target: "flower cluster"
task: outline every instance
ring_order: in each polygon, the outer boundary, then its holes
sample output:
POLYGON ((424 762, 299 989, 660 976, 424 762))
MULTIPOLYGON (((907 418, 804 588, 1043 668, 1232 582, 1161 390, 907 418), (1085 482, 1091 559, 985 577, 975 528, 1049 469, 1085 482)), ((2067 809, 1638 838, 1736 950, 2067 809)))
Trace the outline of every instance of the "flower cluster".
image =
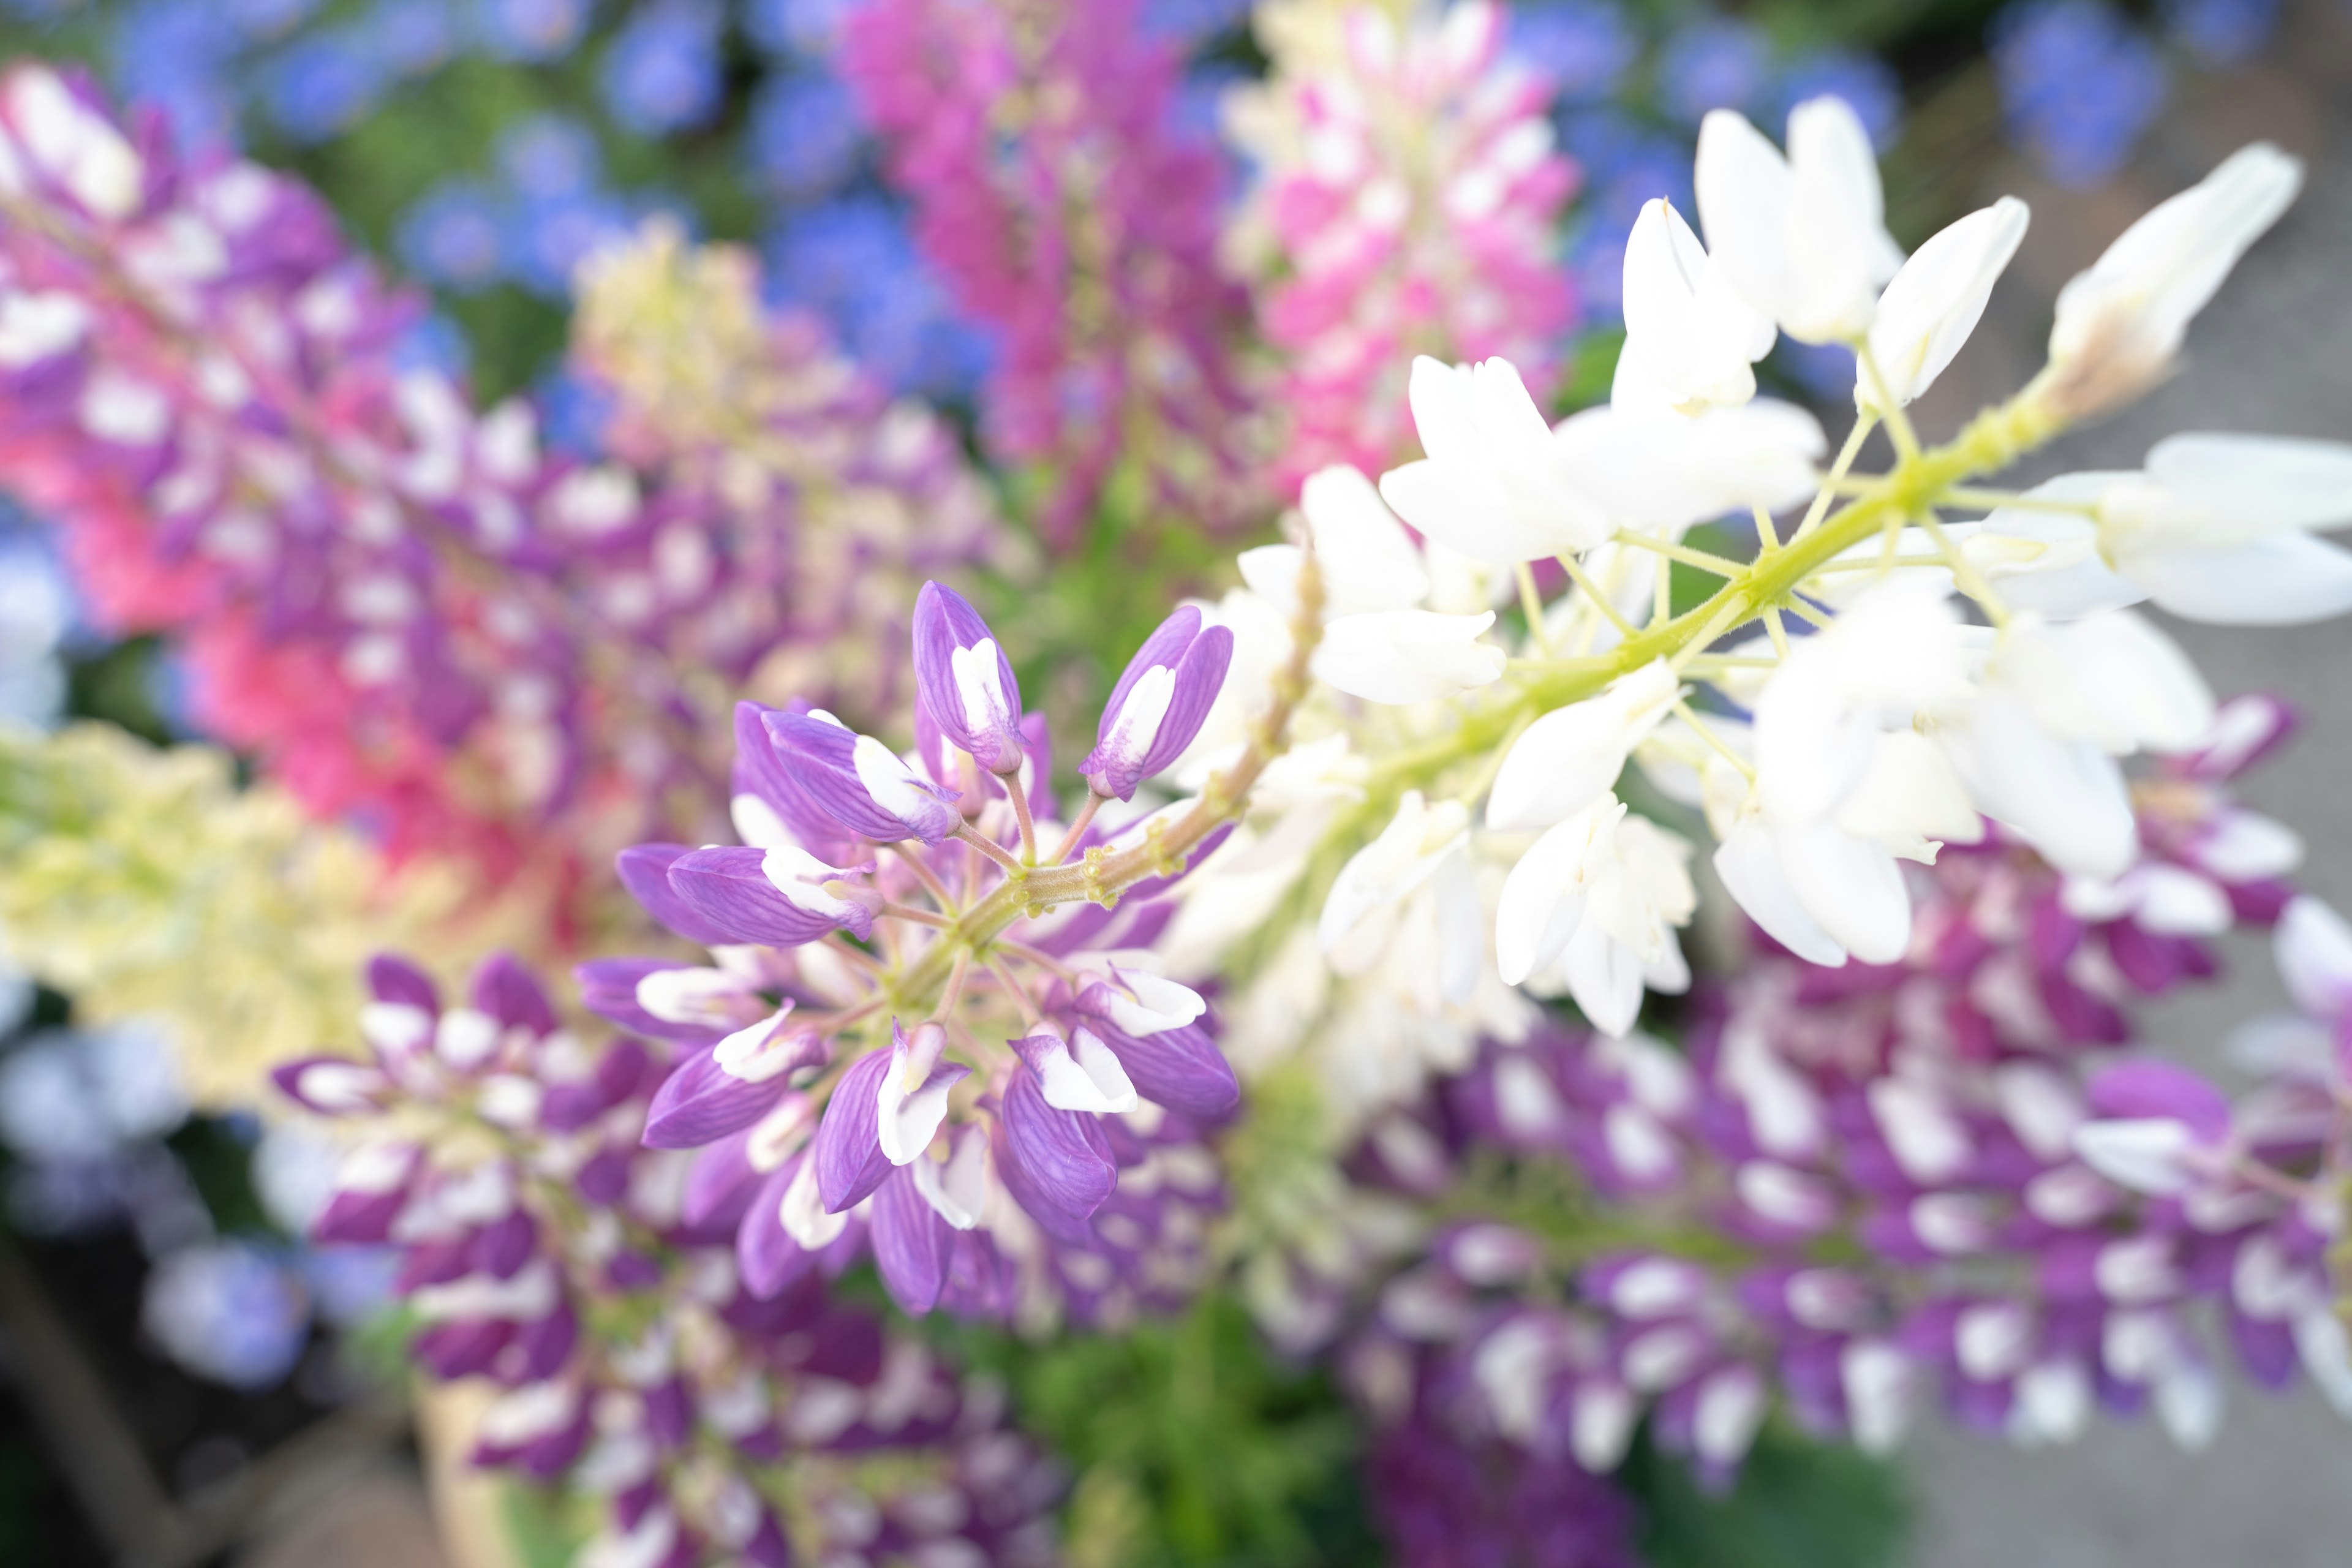
MULTIPOLYGON (((920 413, 881 414, 879 397, 802 325, 739 335, 779 398, 761 408, 777 457, 730 494, 675 452, 652 454, 688 481, 675 496, 624 468, 561 460, 541 451, 530 411, 514 404, 478 416, 437 374, 404 366, 402 332, 418 312, 343 246, 324 209, 293 183, 242 162, 182 163, 118 126, 79 84, 26 66, 0 81, 6 222, 0 244, 0 353, 11 393, 0 416, 0 474, 65 526, 77 574, 113 628, 163 631, 181 640, 195 677, 195 715, 210 732, 251 752, 316 815, 360 814, 396 862, 429 851, 501 880, 527 870, 564 908, 598 854, 659 827, 698 831, 723 791, 724 756, 703 755, 695 716, 804 634, 822 643, 856 621, 856 597, 785 602, 772 585, 806 574, 813 589, 838 584, 841 559, 961 560, 985 542, 987 514, 950 442, 920 413)), ((688 298, 740 326, 742 288, 688 298)))
POLYGON ((2066 876, 2009 836, 1950 851, 1913 878, 1921 920, 1895 963, 1833 970, 1768 954, 1701 999, 1685 1054, 1638 1034, 1617 1038, 1547 1028, 1519 1047, 1495 1046, 1428 1105, 1381 1123, 1360 1154, 1367 1178, 1426 1194, 1447 1185, 1454 1221, 1423 1265, 1392 1279, 1350 1358, 1369 1395, 1415 1365, 1428 1409, 1463 1441, 1500 1441, 1606 1472, 1648 1406, 1657 1439, 1720 1477, 1739 1463, 1774 1393, 1806 1428, 1883 1449, 1934 1392, 1961 1424, 2032 1446, 2072 1438, 2098 1407, 2126 1415, 2150 1407, 2184 1444, 2210 1438, 2221 1397, 2198 1321, 2210 1309, 2254 1379, 2276 1386, 2301 1363, 2332 1399, 2352 1387, 2323 1258, 2341 1221, 2320 1171, 2337 1111, 2304 1075, 2332 1071, 2306 1052, 2233 1121, 2226 1099, 2182 1068, 2129 1051, 2129 1005, 2213 970, 2206 942, 2239 921, 2278 923, 2282 963, 2323 1015, 2352 943, 2335 919, 2284 886, 2301 847, 2282 826, 2230 804, 2219 785, 2277 737, 2275 707, 2234 703, 2210 748, 2165 763, 2137 792, 2147 858, 2121 889, 2066 876))
MULTIPOLYGON (((1287 857, 1286 876, 1326 878, 1318 944, 1339 973, 1373 969, 1386 950, 1455 1006, 1475 1003, 1486 975, 1570 998, 1605 1033, 1630 1027, 1646 990, 1678 992, 1690 979, 1674 931, 1695 912, 1688 840, 1627 812, 1621 773, 1704 812, 1724 887, 1777 942, 1817 964, 1893 962, 1914 931, 1901 864, 2003 828, 2072 874, 2116 884, 2140 858, 2120 759, 2190 744, 2212 721, 2212 699, 2175 646, 2128 605, 2151 596, 2172 610, 2221 622, 2304 620, 2346 608, 2340 552, 2306 531, 2352 518, 2352 448, 2242 436, 2175 437, 2137 475, 2071 476, 2025 496, 1969 488, 1966 480, 2163 374, 2190 318, 2296 189, 2294 161, 2258 145, 2145 217, 2061 295, 2048 369, 1946 447, 1923 448, 1906 412, 1965 341, 2026 223, 2013 199, 1971 214, 1904 259, 1885 233, 1868 140, 1848 109, 1823 99, 1794 111, 1786 156, 1735 114, 1708 116, 1695 182, 1711 251, 1664 201, 1644 209, 1626 249, 1627 340, 1610 403, 1549 427, 1510 364, 1416 365, 1412 401, 1428 458, 1388 473, 1379 493, 1427 542, 1416 547, 1360 477, 1337 469, 1308 487, 1307 525, 1334 574, 1315 674, 1353 700, 1309 715, 1336 728, 1318 763, 1324 805, 1287 857), (1756 397, 1751 364, 1780 332, 1857 350, 1859 418, 1823 476, 1824 435, 1809 413, 1756 397), (1730 510, 1755 518, 1760 551, 1746 564, 1681 544, 1686 528, 1730 510), (1669 613, 1668 561, 1723 578, 1723 588, 1680 616, 1669 613), (1497 647, 1483 596, 1517 579, 1524 640, 1497 647), (1898 458, 1886 477, 1851 477, 1865 437, 1883 422, 1898 458), (1570 590, 1547 603, 1534 563, 1558 564, 1570 590), (1370 837, 1334 870, 1327 846, 1344 832, 1370 837), (1981 524, 1944 523, 1944 507, 1986 510, 1981 524), (1804 508, 1784 537, 1774 512, 1804 508), (1965 622, 1955 592, 1990 623, 1965 622)), ((1243 563, 1257 599, 1280 596, 1280 564, 1263 552, 1243 563)))
POLYGON ((828 1297, 817 1281, 762 1300, 749 1293, 684 1157, 639 1147, 661 1058, 634 1040, 594 1049, 565 1029, 529 972, 500 957, 480 968, 465 1005, 444 1005, 426 977, 400 960, 378 958, 360 1026, 373 1059, 313 1058, 288 1062, 276 1075, 285 1091, 310 1110, 345 1121, 357 1135, 314 1230, 321 1243, 393 1244, 400 1253, 398 1289, 423 1326, 411 1353, 435 1379, 488 1378, 499 1390, 476 1424, 472 1460, 604 1499, 610 1519, 583 1562, 674 1564, 883 1560, 1044 1563, 1055 1554, 1048 1509, 1061 1489, 1057 1468, 1003 1422, 1001 1394, 956 1380, 926 1348, 828 1297))
POLYGON ((1505 10, 1488 0, 1470 0, 1402 26, 1382 7, 1296 0, 1262 8, 1258 25, 1272 61, 1272 77, 1233 106, 1232 127, 1261 174, 1228 242, 1244 271, 1259 283, 1263 333, 1284 356, 1279 402, 1290 422, 1281 466, 1286 489, 1329 463, 1375 470, 1411 454, 1401 371, 1415 353, 1454 358, 1512 357, 1540 378, 1556 363, 1576 306, 1557 254, 1556 225, 1576 183, 1572 167, 1553 148, 1546 83, 1503 50, 1505 10))
MULTIPOLYGON (((377 857, 349 831, 307 822, 288 795, 267 785, 237 790, 230 757, 205 748, 156 750, 110 727, 79 723, 48 737, 0 732, 0 925, 9 963, 75 998, 83 1021, 159 1020, 185 1091, 202 1107, 251 1104, 270 1065, 331 1034, 358 1004, 352 977, 373 944, 452 923, 467 890, 444 870, 421 866, 388 881, 377 857)), ((467 931, 494 932, 509 912, 475 908, 467 931)))
POLYGON ((1047 464, 1039 526, 1049 539, 1071 537, 1128 461, 1139 462, 1153 500, 1210 527, 1242 521, 1250 500, 1248 409, 1231 354, 1246 303, 1214 264, 1222 166, 1214 150, 1176 124, 1176 56, 1137 26, 1139 0, 874 0, 846 20, 840 67, 884 146, 892 177, 916 204, 918 239, 969 317, 993 330, 995 359, 982 391, 983 429, 992 451, 1010 462, 1047 464))
POLYGON ((1066 826, 1056 818, 1046 737, 989 627, 961 596, 933 583, 919 597, 912 633, 918 746, 904 757, 818 708, 738 709, 734 847, 639 846, 620 857, 620 877, 663 926, 712 950, 709 967, 655 959, 597 961, 581 970, 586 1003, 613 1020, 688 1048, 653 1101, 645 1136, 656 1148, 703 1148, 694 1179, 735 1213, 743 1280, 763 1297, 871 1247, 886 1286, 907 1310, 1113 1319, 1181 1297, 1198 1277, 1204 1216, 1219 1204, 1217 1169, 1201 1140, 1239 1097, 1197 993, 1156 973, 1150 948, 1173 911, 1164 898, 1213 838, 1280 734, 1281 705, 1259 719, 1259 735, 1201 797, 1138 816, 1128 803, 1198 741, 1225 683, 1234 637, 1188 606, 1169 618, 1128 663, 1079 770, 1088 791, 1066 826))

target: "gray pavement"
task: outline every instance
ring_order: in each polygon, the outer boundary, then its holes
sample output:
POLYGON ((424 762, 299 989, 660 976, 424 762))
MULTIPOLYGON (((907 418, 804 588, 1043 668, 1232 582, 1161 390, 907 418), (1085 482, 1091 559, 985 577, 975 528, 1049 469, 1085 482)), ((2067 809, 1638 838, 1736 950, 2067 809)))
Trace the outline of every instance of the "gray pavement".
MULTIPOLYGON (((2018 385, 2037 366, 2054 289, 2152 200, 2190 183, 2242 142, 2268 136, 2307 159, 2310 183, 2295 209, 2246 261, 2192 332, 2182 373, 2148 399, 2039 456, 2023 475, 2137 466, 2153 441, 2180 429, 2253 430, 2352 440, 2352 6, 2318 0, 2297 8, 2270 65, 2199 85, 2181 96, 2120 188, 2086 198, 2049 190, 2012 165, 1997 171, 1987 190, 2014 190, 2033 203, 2033 229, 1979 336, 1921 413, 1932 432, 1947 433, 1979 402, 2018 385)), ((2239 1387, 2213 1449, 2184 1456, 2151 1426, 2100 1427, 2074 1448, 2026 1454, 1943 1429, 1921 1433, 1909 1453, 1922 1524, 1915 1568, 2197 1568, 2242 1563, 2269 1568, 2338 1568, 2352 1561, 2352 1429, 2306 1391, 2281 1399, 2239 1387)), ((2257 689, 2284 693, 2304 708, 2309 725, 2285 756, 2244 782, 2243 795, 2303 833, 2311 849, 2305 885, 2352 910, 2352 620, 2289 630, 2169 626, 2221 694, 2257 689)), ((2150 1012, 2144 1024, 2149 1042, 2206 1059, 2234 1021, 2284 1005, 2263 943, 2234 942, 2225 983, 2150 1012)))

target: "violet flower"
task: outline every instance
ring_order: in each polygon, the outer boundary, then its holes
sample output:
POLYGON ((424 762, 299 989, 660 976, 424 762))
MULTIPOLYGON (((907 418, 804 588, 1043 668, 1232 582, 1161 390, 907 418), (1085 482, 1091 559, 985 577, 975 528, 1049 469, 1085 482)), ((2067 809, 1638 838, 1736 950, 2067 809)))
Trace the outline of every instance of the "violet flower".
POLYGON ((1199 733, 1223 683, 1234 647, 1232 631, 1222 626, 1203 627, 1202 612, 1190 605, 1180 608, 1149 637, 1126 668, 1108 700, 1099 722, 1097 745, 1080 763, 1079 772, 1098 796, 1131 801, 1138 784, 1174 763, 1199 733))

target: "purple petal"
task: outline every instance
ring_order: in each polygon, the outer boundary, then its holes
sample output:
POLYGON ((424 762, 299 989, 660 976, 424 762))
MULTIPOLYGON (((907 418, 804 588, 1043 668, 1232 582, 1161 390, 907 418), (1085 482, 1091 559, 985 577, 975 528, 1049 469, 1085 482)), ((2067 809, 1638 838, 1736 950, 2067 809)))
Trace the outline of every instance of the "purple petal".
POLYGON ((537 1227, 529 1215, 519 1210, 488 1225, 475 1235, 471 1256, 477 1268, 499 1279, 510 1279, 536 1253, 537 1227))
POLYGON ((1192 645, 1174 671, 1174 692, 1156 739, 1143 763, 1144 775, 1152 776, 1172 763, 1194 740, 1222 689, 1229 669, 1234 642, 1230 629, 1214 626, 1202 633, 1192 645))
POLYGON ((893 1167, 880 1147, 878 1132, 878 1100, 881 1083, 891 1064, 891 1052, 875 1050, 852 1065, 838 1081, 827 1103, 813 1145, 820 1197, 827 1213, 841 1213, 871 1194, 893 1167))
POLYGON ((946 1281, 955 1233, 919 1191, 910 1167, 896 1167, 876 1194, 871 1226, 875 1258, 886 1287, 898 1305, 910 1315, 925 1315, 937 1304, 946 1281))
POLYGON ((813 1268, 817 1260, 784 1230, 781 1215, 782 1202, 803 1160, 812 1156, 805 1151, 792 1157, 759 1184, 738 1233, 737 1247, 739 1268, 744 1288, 760 1300, 771 1300, 813 1268))
POLYGON ((625 889, 656 921, 687 941, 706 946, 725 945, 736 940, 693 908, 670 885, 667 875, 673 863, 694 851, 685 845, 656 843, 636 846, 622 851, 616 858, 616 871, 625 889))
POLYGON ((635 1033, 688 1045, 708 1045, 723 1037, 725 1030, 706 1025, 677 1023, 660 1019, 646 1010, 637 1000, 637 984, 648 974, 689 967, 677 961, 646 958, 614 958, 592 961, 574 967, 573 973, 582 1005, 594 1014, 635 1033))
POLYGON ((2231 1108, 2226 1096, 2199 1074, 2165 1061, 2141 1060, 2115 1064, 2095 1073, 2086 1085, 2086 1097, 2093 1110, 2102 1117, 2116 1119, 2169 1119, 2187 1124, 2201 1143, 2215 1144, 2227 1137, 2231 1122, 2231 1108))
POLYGON ((724 943, 755 943, 788 948, 816 940, 838 929, 850 929, 862 922, 870 933, 871 917, 860 905, 850 905, 850 913, 835 916, 801 906, 778 889, 762 869, 768 851, 748 847, 716 847, 695 850, 678 858, 668 868, 668 886, 708 928, 724 932, 724 943))
POLYGON ((1048 1232, 1064 1240, 1083 1243, 1092 1238, 1089 1218, 1117 1185, 1117 1166, 1096 1117, 1048 1106, 1036 1075, 1025 1065, 1014 1069, 998 1116, 997 1167, 1010 1194, 1048 1232))
POLYGON ((647 1110, 642 1138, 646 1147, 670 1150, 699 1148, 754 1124, 791 1091, 790 1072, 781 1070, 755 1082, 738 1076, 717 1063, 715 1051, 698 1053, 674 1070, 656 1091, 647 1110))
POLYGON ((479 966, 473 977, 471 1001, 474 1008, 496 1019, 506 1028, 520 1028, 537 1037, 554 1032, 558 1026, 557 1015, 539 982, 511 952, 495 952, 479 966))
POLYGON ((749 1149, 752 1131, 748 1128, 709 1144, 698 1154, 689 1169, 681 1199, 680 1218, 687 1225, 697 1228, 723 1223, 726 1212, 761 1180, 750 1161, 749 1149))
POLYGON ((793 711, 768 709, 753 701, 740 701, 734 711, 734 729, 737 751, 732 771, 732 793, 754 795, 769 806, 804 849, 827 860, 845 858, 848 845, 838 825, 819 809, 778 755, 763 721, 767 713, 793 711))
POLYGON ((962 820, 955 806, 959 793, 918 778, 908 785, 918 798, 907 804, 913 819, 903 818, 877 803, 857 774, 854 759, 858 736, 842 726, 803 715, 770 712, 761 721, 779 751, 781 764, 792 770, 814 806, 851 834, 877 842, 895 842, 912 837, 934 844, 952 834, 962 820))
POLYGON ((1012 667, 982 616, 961 595, 936 582, 927 582, 919 595, 913 619, 913 652, 918 701, 943 735, 973 756, 984 770, 1001 773, 1017 771, 1024 757, 1019 726, 1023 702, 1012 667), (984 640, 995 645, 998 687, 1006 707, 992 724, 976 730, 967 714, 951 667, 955 651, 976 647, 984 640))
POLYGON ((379 1068, 343 1058, 314 1057, 284 1063, 271 1070, 271 1079, 280 1090, 316 1114, 337 1116, 373 1110, 393 1092, 392 1079, 379 1068))
POLYGON ((1107 1018, 1082 1006, 1091 1029, 1112 1049, 1139 1095, 1181 1115, 1207 1120, 1224 1116, 1239 1103, 1240 1092, 1237 1079, 1223 1053, 1206 1029, 1197 1022, 1139 1038, 1120 1031, 1107 1018))
POLYGON ((432 1016, 439 1013, 438 991, 430 978, 408 961, 390 953, 375 955, 368 963, 367 975, 371 993, 377 1001, 415 1006, 432 1016))
POLYGON ((1203 618, 1198 606, 1183 605, 1169 616, 1139 647, 1109 694, 1098 729, 1097 742, 1108 736, 1118 713, 1137 682, 1153 667, 1175 667, 1201 635, 1203 618))

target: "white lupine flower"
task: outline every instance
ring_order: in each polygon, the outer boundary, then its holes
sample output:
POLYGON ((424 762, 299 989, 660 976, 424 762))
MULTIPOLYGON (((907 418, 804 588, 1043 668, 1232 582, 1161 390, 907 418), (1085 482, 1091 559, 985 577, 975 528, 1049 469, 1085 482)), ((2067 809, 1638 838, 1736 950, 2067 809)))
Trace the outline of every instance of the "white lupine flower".
POLYGON ((2162 372, 2181 345, 2189 322, 2208 303, 2238 260, 2291 205, 2302 184, 2302 163, 2269 143, 2253 143, 2233 154, 2197 185, 2158 205, 2128 227, 2090 268, 2072 279, 2059 293, 2050 343, 2051 362, 2085 380, 2095 392, 2081 401, 2094 408, 2137 391, 2162 372))
POLYGON ((1850 954, 1874 963, 1894 963, 1909 945, 1911 912, 1896 857, 1884 843, 1853 835, 1829 821, 1773 822, 1760 810, 1748 811, 1718 847, 1713 863, 1727 891, 1766 933, 1806 962, 1830 967, 1843 966, 1850 954))
POLYGON ((1828 444, 1817 419, 1809 412, 1785 402, 1767 399, 1683 416, 1669 411, 1606 405, 1585 410, 1560 423, 1554 440, 1560 481, 1613 525, 1675 537, 1697 522, 1759 506, 1775 512, 1811 498, 1818 481, 1817 468, 1828 444))
POLYGON ((2227 625, 2283 625, 2322 619, 2352 609, 2352 552, 2306 532, 2352 523, 2352 445, 2325 441, 2244 435, 2185 434, 2157 444, 2143 473, 2089 472, 2060 477, 2028 492, 2031 500, 2085 505, 2089 516, 2020 507, 1998 510, 1987 518, 1970 555, 1983 561, 2009 603, 2062 619, 2148 600, 2184 618, 2227 625), (1982 553, 1995 539, 2030 542, 2044 547, 2038 554, 1996 559, 1982 553))
POLYGON ((1903 256, 1885 228, 1883 192, 1867 133, 1849 106, 1825 96, 1799 104, 1789 116, 1786 158, 1741 115, 1727 110, 1713 110, 1702 121, 1695 173, 1696 194, 1710 256, 1749 305, 1768 314, 1790 335, 1808 342, 1855 342, 1872 324, 1879 287, 1896 274, 1903 256))
MULTIPOLYGON (((1979 322, 1994 285, 2020 246, 2028 226, 2028 209, 2023 202, 2008 197, 1958 220, 1934 236, 1901 267, 1880 297, 1866 341, 1873 362, 1886 380, 1886 393, 1899 407, 1918 398, 1952 360, 1979 322)), ((1865 367, 1858 367, 1855 398, 1861 409, 1881 412, 1879 393, 1865 367)))
MULTIPOLYGON (((1432 586, 1422 552, 1381 500, 1370 479, 1349 465, 1331 465, 1308 477, 1303 485, 1299 503, 1320 574, 1326 618, 1418 607, 1427 601, 1432 586)), ((1305 554, 1295 545, 1272 545, 1244 552, 1241 564, 1251 586, 1288 609, 1295 601, 1295 583, 1305 554)))
POLYGON ((1409 609, 1348 616, 1330 622, 1310 661, 1315 677, 1344 692, 1378 703, 1402 705, 1461 694, 1500 679, 1509 659, 1504 649, 1479 640, 1496 618, 1491 610, 1466 616, 1409 609))
POLYGON ((1620 408, 1696 414, 1710 406, 1738 406, 1752 399, 1757 389, 1751 364, 1769 351, 1777 334, 1771 321, 1738 296, 1722 267, 1711 263, 1696 235, 1668 202, 1660 197, 1644 204, 1627 240, 1623 267, 1622 310, 1627 332, 1612 383, 1612 404, 1620 408))
POLYGON ((1423 355, 1413 363, 1408 394, 1418 434, 1427 457, 1383 475, 1380 492, 1404 521, 1433 540, 1474 559, 1507 565, 1584 551, 1604 541, 1612 531, 1607 521, 1561 481, 1552 433, 1513 364, 1497 357, 1474 366, 1453 366, 1423 355))
POLYGON ((1518 738, 1499 766, 1488 800, 1486 821, 1490 829, 1506 831, 1546 827, 1588 807, 1612 786, 1631 752, 1669 712, 1682 691, 1679 679, 1662 659, 1619 678, 1605 692, 1538 718, 1518 738))
POLYGON ((1505 982, 1521 984, 1557 965, 1561 984, 1593 1026, 1606 1035, 1622 1037, 1633 1024, 1644 987, 1669 992, 1686 990, 1690 977, 1674 932, 1695 913, 1696 894, 1686 867, 1693 849, 1686 841, 1627 811, 1612 795, 1548 831, 1521 857, 1504 884, 1496 921, 1496 958, 1505 982))
POLYGON ((2126 787, 2115 758, 2141 749, 2179 750, 2193 743, 2212 722, 2212 700, 2201 679, 2168 638, 2130 612, 2116 611, 2054 627, 2030 613, 2020 614, 2000 636, 1974 697, 1937 723, 1937 735, 1959 771, 1978 808, 2018 832, 2057 868, 2085 877, 2121 877, 2137 857, 2137 831, 2126 787))
POLYGON ((1429 805, 1419 791, 1407 791, 1388 827, 1343 866, 1328 896, 1318 927, 1318 944, 1340 973, 1361 973, 1381 952, 1406 900, 1427 886, 1435 897, 1443 990, 1449 1000, 1465 1002, 1475 989, 1484 957, 1484 919, 1468 858, 1469 818, 1465 806, 1450 800, 1429 805))

